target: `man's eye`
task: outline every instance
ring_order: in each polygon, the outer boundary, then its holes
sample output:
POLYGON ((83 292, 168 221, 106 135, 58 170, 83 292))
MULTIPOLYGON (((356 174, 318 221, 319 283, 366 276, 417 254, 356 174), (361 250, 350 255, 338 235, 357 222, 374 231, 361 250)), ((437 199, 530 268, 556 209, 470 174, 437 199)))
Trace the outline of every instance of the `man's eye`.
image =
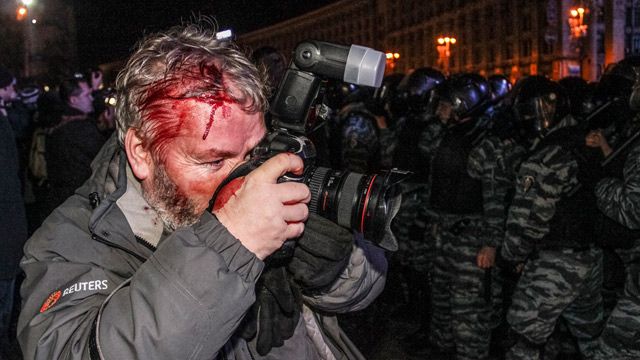
POLYGON ((211 162, 206 162, 205 165, 211 167, 220 167, 224 161, 224 159, 217 159, 219 160, 209 161, 211 162))

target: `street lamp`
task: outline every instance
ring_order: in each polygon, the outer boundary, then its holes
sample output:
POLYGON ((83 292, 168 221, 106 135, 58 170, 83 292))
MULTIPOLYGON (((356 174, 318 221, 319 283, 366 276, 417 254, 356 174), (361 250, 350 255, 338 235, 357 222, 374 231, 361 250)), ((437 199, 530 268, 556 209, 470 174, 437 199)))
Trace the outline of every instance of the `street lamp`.
POLYGON ((585 20, 585 16, 588 10, 581 6, 579 7, 570 9, 570 16, 568 20, 570 28, 571 37, 575 39, 579 39, 586 36, 588 28, 585 20))
POLYGON ((19 21, 21 21, 25 19, 28 13, 27 7, 25 5, 21 5, 17 8, 16 13, 16 19, 19 21))
POLYGON ((396 61, 400 58, 400 54, 397 52, 388 52, 385 54, 386 58, 386 62, 387 64, 386 69, 389 70, 388 73, 393 73, 394 67, 395 69, 396 61))
POLYGON ((450 46, 456 44, 457 40, 454 36, 440 36, 437 40, 437 48, 439 55, 439 61, 442 65, 445 74, 449 74, 450 60, 451 53, 450 46))
POLYGON ((588 33, 588 26, 586 16, 588 15, 589 9, 583 6, 570 8, 568 22, 570 30, 570 39, 574 42, 578 56, 580 76, 582 77, 582 64, 584 57, 584 38, 586 38, 588 33))

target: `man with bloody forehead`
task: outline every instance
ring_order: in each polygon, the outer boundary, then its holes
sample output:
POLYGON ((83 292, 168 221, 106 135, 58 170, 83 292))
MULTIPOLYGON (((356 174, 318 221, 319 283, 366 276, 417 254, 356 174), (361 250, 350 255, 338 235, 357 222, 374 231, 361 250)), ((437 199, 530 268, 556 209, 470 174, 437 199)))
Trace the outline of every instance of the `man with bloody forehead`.
POLYGON ((201 25, 187 25, 149 36, 140 43, 116 81, 119 94, 117 109, 118 133, 103 148, 92 164, 93 176, 54 212, 28 242, 21 265, 26 274, 21 293, 25 300, 18 327, 19 340, 26 359, 355 359, 362 357, 341 331, 331 314, 361 309, 370 303, 383 289, 386 263, 379 249, 355 240, 350 232, 308 212, 309 190, 303 183, 276 182, 285 172, 302 173, 303 160, 291 154, 278 154, 247 175, 213 212, 208 211, 209 201, 229 172, 245 160, 266 133, 263 116, 266 106, 264 84, 257 70, 231 43, 216 40, 215 33, 201 25), (293 254, 287 258, 270 256, 288 239, 296 239, 293 254))

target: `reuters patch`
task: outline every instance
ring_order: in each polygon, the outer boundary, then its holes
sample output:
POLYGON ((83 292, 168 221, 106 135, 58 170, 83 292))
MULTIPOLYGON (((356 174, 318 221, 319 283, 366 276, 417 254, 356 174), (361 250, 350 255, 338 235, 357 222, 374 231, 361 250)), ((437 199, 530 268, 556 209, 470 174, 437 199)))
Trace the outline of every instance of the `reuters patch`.
POLYGON ((62 295, 62 291, 58 290, 49 295, 49 296, 45 301, 42 306, 39 313, 43 313, 54 305, 55 305, 62 295))

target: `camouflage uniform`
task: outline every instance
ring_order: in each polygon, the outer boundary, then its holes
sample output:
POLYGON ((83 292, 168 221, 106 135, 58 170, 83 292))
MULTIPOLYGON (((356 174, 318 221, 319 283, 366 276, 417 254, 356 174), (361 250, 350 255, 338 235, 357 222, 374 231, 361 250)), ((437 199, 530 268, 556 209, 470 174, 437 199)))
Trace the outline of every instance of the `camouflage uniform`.
POLYGON ((490 293, 491 289, 487 289, 486 274, 485 270, 478 267, 476 259, 478 252, 488 239, 485 235, 487 224, 483 215, 481 194, 482 178, 486 180, 489 165, 482 158, 495 155, 482 153, 486 148, 472 149, 462 165, 465 176, 478 175, 476 189, 458 189, 462 191, 477 192, 477 194, 469 194, 468 198, 476 196, 478 208, 467 211, 456 208, 447 210, 438 205, 435 198, 444 190, 433 184, 443 181, 442 174, 436 169, 443 166, 448 161, 438 158, 445 155, 440 152, 445 140, 449 138, 451 132, 460 124, 447 129, 440 135, 433 161, 434 166, 430 175, 429 188, 433 193, 429 195, 429 213, 432 224, 431 231, 426 233, 426 237, 432 237, 435 245, 435 256, 433 270, 433 283, 432 300, 433 304, 431 342, 443 351, 455 351, 456 359, 484 359, 488 357, 490 334, 489 324, 491 309, 490 293))
POLYGON ((432 298, 431 342, 444 351, 455 350, 456 359, 484 359, 488 356, 489 338, 490 303, 485 298, 485 284, 484 279, 485 271, 476 265, 476 256, 482 244, 481 235, 484 225, 481 214, 474 217, 439 213, 434 218, 433 235, 435 239, 435 251, 432 298))
MULTIPOLYGON (((526 153, 526 149, 511 139, 503 139, 494 135, 489 135, 482 140, 478 146, 474 148, 469 157, 468 171, 470 176, 480 180, 482 184, 483 210, 484 222, 486 224, 485 231, 482 237, 482 247, 500 248, 504 239, 507 209, 514 191, 514 186, 517 170, 526 153)), ((495 265, 485 277, 490 277, 490 283, 492 295, 492 308, 491 329, 497 328, 503 322, 503 285, 506 280, 495 265)))
MULTIPOLYGON (((399 248, 399 254, 402 264, 425 276, 432 272, 434 252, 434 240, 426 230, 429 221, 426 209, 429 196, 427 180, 426 176, 418 176, 417 178, 404 184, 403 203, 394 223, 394 233, 398 236, 399 248)), ((431 160, 443 133, 444 126, 436 117, 429 117, 424 120, 426 124, 419 137, 418 151, 424 161, 423 166, 429 166, 431 160)), ((429 170, 423 169, 422 172, 426 174, 429 170)))
POLYGON ((401 184, 403 200, 401 207, 392 224, 392 229, 398 240, 399 250, 392 256, 392 264, 396 263, 401 270, 407 298, 407 314, 419 321, 420 327, 416 334, 410 335, 406 340, 405 346, 415 349, 426 346, 426 334, 429 328, 430 297, 431 287, 431 275, 433 264, 433 241, 429 238, 425 238, 425 234, 428 220, 425 214, 425 207, 428 198, 427 187, 427 177, 429 164, 432 154, 432 150, 436 147, 441 133, 442 125, 436 118, 424 114, 416 115, 412 119, 406 118, 397 119, 393 130, 389 131, 387 137, 381 137, 382 153, 387 154, 386 159, 392 159, 393 166, 413 171, 415 175, 401 184), (413 121, 419 131, 411 141, 419 142, 427 139, 431 147, 423 146, 414 146, 413 155, 405 151, 407 144, 398 144, 409 140, 403 138, 406 134, 406 121, 413 121), (398 161, 403 157, 414 157, 409 160, 398 161))
MULTIPOLYGON (((565 319, 570 330, 576 338, 582 354, 589 359, 593 354, 594 339, 602 329, 602 250, 592 246, 579 248, 571 243, 579 243, 584 239, 562 238, 564 246, 553 248, 544 245, 551 233, 551 226, 562 199, 578 186, 578 164, 571 152, 567 151, 560 145, 541 145, 537 151, 521 165, 517 179, 515 196, 508 213, 507 230, 501 254, 504 259, 512 263, 525 263, 524 269, 518 282, 507 317, 510 327, 521 336, 518 341, 507 353, 506 359, 539 359, 541 349, 553 331, 560 316, 565 319)), ((574 120, 567 116, 553 131, 574 124, 574 120)))
MULTIPOLYGON (((625 263, 626 271, 626 278, 624 290, 606 324, 604 331, 599 339, 596 359, 640 359, 640 240, 636 240, 631 248, 617 251, 625 263)), ((640 145, 636 145, 627 158, 624 169, 624 180, 609 178, 603 180, 596 186, 596 194, 599 209, 606 215, 619 223, 632 229, 640 229, 640 210, 638 206, 640 202, 640 145)))

